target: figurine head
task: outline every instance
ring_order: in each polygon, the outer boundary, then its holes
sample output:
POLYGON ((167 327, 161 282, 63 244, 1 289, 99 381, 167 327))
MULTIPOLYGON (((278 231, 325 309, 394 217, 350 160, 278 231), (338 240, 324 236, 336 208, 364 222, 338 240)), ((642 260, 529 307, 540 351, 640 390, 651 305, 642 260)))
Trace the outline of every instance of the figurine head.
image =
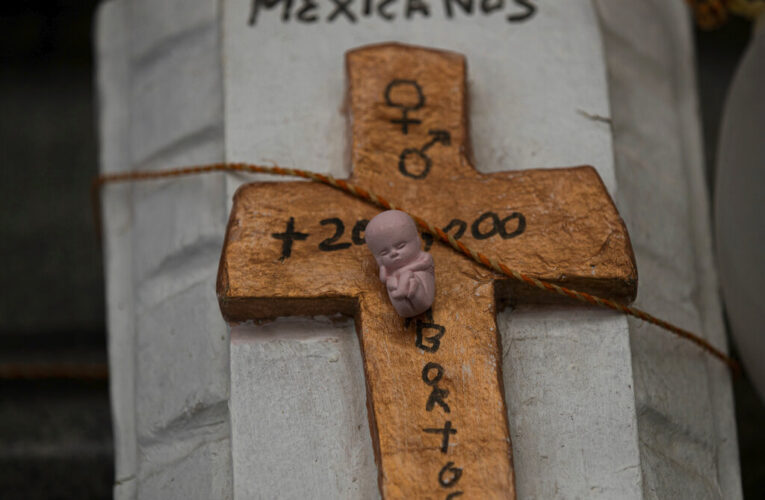
POLYGON ((390 273, 412 262, 418 255, 421 249, 421 241, 415 224, 411 217, 404 212, 396 210, 389 210, 376 215, 367 225, 365 231, 365 239, 377 262, 378 266, 384 266, 390 273))

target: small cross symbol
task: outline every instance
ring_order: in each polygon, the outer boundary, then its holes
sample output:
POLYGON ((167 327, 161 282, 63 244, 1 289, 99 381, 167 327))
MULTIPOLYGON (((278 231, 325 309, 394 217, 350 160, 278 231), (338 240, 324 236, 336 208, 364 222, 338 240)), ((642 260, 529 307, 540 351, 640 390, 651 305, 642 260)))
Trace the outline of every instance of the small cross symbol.
POLYGON ((287 223, 285 231, 280 233, 271 233, 274 238, 282 240, 282 251, 280 259, 281 261, 291 256, 292 245, 294 240, 305 240, 309 235, 306 233, 296 232, 294 229, 294 217, 290 217, 287 223))

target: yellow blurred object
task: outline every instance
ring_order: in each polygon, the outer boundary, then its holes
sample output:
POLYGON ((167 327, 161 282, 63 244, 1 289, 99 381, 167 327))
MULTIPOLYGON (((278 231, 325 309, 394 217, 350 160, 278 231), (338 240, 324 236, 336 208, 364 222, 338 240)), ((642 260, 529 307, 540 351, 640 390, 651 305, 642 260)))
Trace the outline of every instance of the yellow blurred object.
POLYGON ((696 21, 700 28, 708 30, 719 28, 728 21, 730 13, 756 21, 765 10, 765 0, 687 0, 687 2, 693 10, 695 15, 696 21))

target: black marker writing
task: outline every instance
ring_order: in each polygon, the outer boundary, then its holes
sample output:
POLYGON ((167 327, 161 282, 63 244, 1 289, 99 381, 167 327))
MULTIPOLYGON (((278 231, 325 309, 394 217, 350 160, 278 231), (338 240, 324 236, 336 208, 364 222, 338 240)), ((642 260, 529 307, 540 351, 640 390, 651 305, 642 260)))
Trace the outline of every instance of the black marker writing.
POLYGON ((440 449, 442 453, 446 453, 448 450, 449 436, 457 433, 457 430, 452 428, 451 421, 447 420, 445 423, 444 428, 424 428, 423 431, 427 433, 438 434, 442 434, 442 443, 440 449))
POLYGON ((247 24, 255 28, 262 13, 269 11, 278 11, 281 22, 285 24, 295 20, 301 24, 310 24, 322 20, 331 24, 341 18, 352 24, 358 23, 360 17, 367 20, 377 17, 382 21, 391 22, 399 19, 424 21, 431 18, 439 18, 449 20, 457 20, 464 16, 472 16, 476 14, 491 16, 506 11, 505 18, 508 23, 515 24, 527 21, 536 14, 537 8, 533 0, 321 0, 250 0, 251 4, 247 24))
POLYGON ((473 0, 444 0, 445 11, 447 18, 452 18, 454 14, 453 9, 453 5, 456 3, 462 10, 465 14, 472 15, 473 11, 473 0))
POLYGON ((344 223, 341 219, 334 217, 336 218, 328 218, 320 221, 320 225, 327 225, 331 224, 335 225, 335 232, 333 236, 322 241, 319 245, 319 249, 325 251, 333 251, 346 249, 351 247, 351 242, 335 243, 342 235, 345 229, 344 223))
MULTIPOLYGON (((517 212, 513 212, 502 220, 493 212, 485 212, 472 223, 471 230, 473 237, 479 240, 497 236, 507 239, 517 236, 525 231, 526 224, 525 217, 517 212)), ((319 221, 322 226, 329 225, 334 226, 334 233, 317 244, 320 251, 338 251, 365 244, 364 232, 369 220, 363 219, 357 220, 352 227, 350 241, 341 241, 344 235, 346 226, 344 221, 337 217, 331 217, 319 221)), ((440 326, 431 322, 418 320, 418 335, 417 346, 430 352, 435 352, 438 348, 438 341, 443 334, 440 330, 440 326), (423 336, 423 330, 436 329, 435 335, 423 336)), ((297 231, 294 226, 294 217, 290 217, 285 232, 272 233, 272 237, 283 241, 280 261, 290 257, 294 241, 302 241, 307 239, 311 234, 297 231)), ((462 237, 469 225, 464 221, 459 219, 453 219, 442 229, 446 234, 453 232, 453 237, 458 240, 462 237)), ((422 232, 423 247, 425 251, 429 251, 434 243, 434 238, 430 233, 422 232)))
POLYGON ((454 462, 449 461, 440 471, 439 474, 439 484, 443 487, 448 488, 454 486, 458 482, 461 477, 462 473, 462 469, 454 466, 454 462))
POLYGON ((424 251, 429 251, 432 246, 434 239, 433 235, 429 233, 423 232, 421 235, 424 245, 424 251))
POLYGON ((389 21, 393 20, 396 16, 386 11, 386 7, 395 2, 395 0, 382 0, 378 5, 377 11, 380 16, 381 17, 386 20, 389 21))
POLYGON ((450 146, 450 135, 448 131, 442 130, 429 130, 429 134, 433 136, 431 140, 426 143, 419 149, 413 148, 407 148, 403 150, 399 157, 399 171, 406 176, 415 179, 422 179, 427 176, 432 166, 432 160, 426 153, 434 144, 440 143, 446 146, 450 146), (420 164, 419 169, 413 168, 415 164, 420 164))
POLYGON ((440 346, 440 340, 445 333, 445 328, 442 326, 431 321, 424 321, 420 319, 416 319, 416 328, 415 345, 419 348, 432 353, 437 352, 440 346), (424 336, 425 330, 435 330, 436 333, 430 336, 424 336), (423 341, 429 342, 429 345, 424 344, 423 341))
POLYGON ((425 17, 429 17, 429 7, 425 0, 408 0, 406 4, 406 18, 409 19, 417 12, 425 17))
POLYGON ((289 21, 292 4, 292 0, 253 0, 252 6, 248 22, 251 26, 256 24, 259 12, 262 7, 269 10, 275 8, 279 3, 283 3, 283 6, 281 20, 284 22, 289 21))
POLYGON ((422 373, 422 379, 427 385, 433 387, 426 403, 426 410, 429 412, 433 410, 435 404, 438 404, 446 413, 450 413, 450 409, 443 399, 447 397, 450 391, 438 387, 438 383, 441 379, 443 375, 443 368, 439 363, 429 362, 424 366, 422 373), (435 370, 435 374, 431 373, 435 370))
POLYGON ((508 216, 500 220, 499 216, 493 212, 485 212, 476 219, 471 226, 471 233, 474 238, 478 240, 486 239, 498 233, 504 239, 509 239, 518 236, 524 232, 526 224, 525 217, 521 214, 517 212, 513 212, 508 216), (517 225, 515 229, 511 231, 507 231, 507 223, 517 219, 517 225), (481 230, 481 224, 487 220, 491 220, 491 226, 486 230, 481 230))
POLYGON ((361 219, 356 222, 352 230, 352 242, 357 245, 365 244, 365 237, 361 235, 364 232, 369 221, 365 219, 361 219))
POLYGON ((290 257, 293 241, 298 240, 304 240, 310 235, 306 233, 296 232, 294 229, 294 217, 290 217, 287 223, 285 232, 281 233, 272 233, 272 237, 282 240, 282 251, 280 259, 282 261, 290 257))
POLYGON ((485 13, 491 13, 495 11, 500 10, 504 8, 504 0, 481 0, 481 10, 485 13))
POLYGON ((531 18, 535 14, 537 9, 535 5, 529 0, 515 0, 515 3, 519 6, 524 7, 524 11, 516 14, 511 14, 506 17, 509 22, 521 22, 531 18))
POLYGON ((419 84, 415 80, 398 79, 394 79, 386 86, 384 94, 386 105, 392 107, 401 109, 402 115, 401 119, 391 119, 390 122, 396 124, 401 124, 401 129, 403 134, 408 134, 409 125, 421 124, 421 120, 409 117, 407 113, 420 109, 425 103, 425 97, 419 84))
POLYGON ((451 229, 455 227, 457 228, 455 233, 453 237, 455 240, 459 240, 462 236, 467 228, 467 224, 465 221, 458 219, 452 219, 447 226, 443 227, 443 231, 448 234, 451 229))
POLYGON ((301 22, 307 23, 311 23, 316 22, 319 18, 315 12, 319 6, 312 0, 302 0, 302 4, 298 11, 296 15, 297 19, 301 22))
POLYGON ((327 21, 332 22, 342 13, 350 22, 355 23, 356 19, 355 15, 349 10, 349 6, 354 0, 331 0, 335 7, 335 10, 328 16, 327 21))

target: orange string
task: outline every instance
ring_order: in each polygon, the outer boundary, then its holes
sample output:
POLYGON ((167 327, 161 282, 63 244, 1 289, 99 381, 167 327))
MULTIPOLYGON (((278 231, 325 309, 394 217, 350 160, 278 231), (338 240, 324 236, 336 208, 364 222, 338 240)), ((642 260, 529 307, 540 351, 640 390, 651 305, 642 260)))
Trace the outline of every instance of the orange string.
MULTIPOLYGON (((494 258, 489 257, 469 247, 428 222, 413 214, 409 214, 420 228, 457 251, 490 269, 539 289, 569 297, 581 302, 615 310, 653 324, 697 345, 705 351, 723 362, 736 374, 740 374, 740 368, 737 362, 706 340, 695 334, 654 316, 638 308, 624 305, 609 299, 561 286, 532 277, 511 268, 494 258)), ((247 172, 299 177, 328 185, 385 209, 402 209, 382 197, 368 190, 332 176, 296 169, 274 166, 270 167, 241 163, 222 163, 158 171, 113 173, 101 175, 93 181, 92 193, 97 221, 100 220, 100 207, 99 196, 101 186, 107 183, 165 178, 221 171, 247 172)))

